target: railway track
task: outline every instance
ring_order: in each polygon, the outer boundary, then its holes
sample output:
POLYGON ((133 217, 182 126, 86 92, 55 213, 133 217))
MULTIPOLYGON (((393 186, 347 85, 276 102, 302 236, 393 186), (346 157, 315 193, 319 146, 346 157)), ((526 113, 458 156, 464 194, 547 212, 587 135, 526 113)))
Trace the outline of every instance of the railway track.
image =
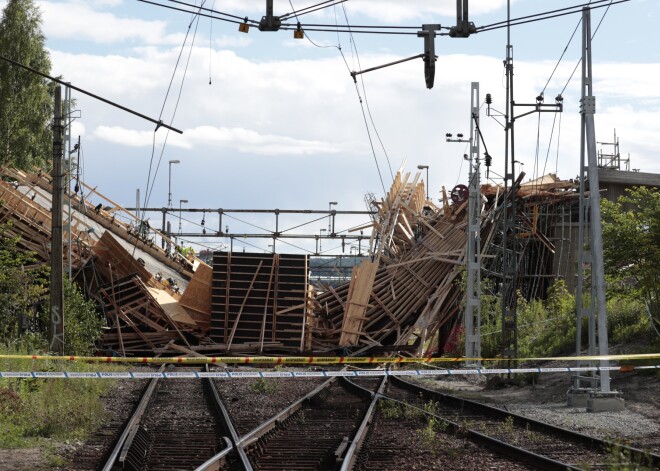
POLYGON ((195 369, 170 367, 166 372, 172 378, 151 380, 121 434, 114 428, 106 430, 104 441, 112 432, 118 437, 111 448, 107 444, 103 466, 90 466, 94 453, 83 453, 72 469, 134 470, 167 469, 218 470, 389 470, 412 469, 436 470, 483 469, 617 469, 625 465, 629 469, 659 469, 660 456, 601 440, 530 419, 482 404, 429 390, 395 377, 377 377, 285 379, 242 378, 237 380, 196 378, 195 369))
MULTIPOLYGON (((233 447, 228 429, 212 382, 207 379, 174 378, 162 379, 153 378, 145 389, 141 399, 131 418, 127 423, 101 469, 108 471, 117 469, 130 470, 157 470, 214 469, 224 466, 233 447)), ((175 375, 195 373, 200 369, 178 368, 174 371, 170 366, 169 373, 175 375)))
MULTIPOLYGON (((628 466, 624 469, 658 469, 660 465, 660 456, 640 450, 585 435, 531 419, 483 404, 454 396, 429 390, 393 376, 385 391, 384 399, 394 399, 402 407, 416 406, 424 410, 425 414, 443 422, 442 427, 455 432, 500 452, 509 453, 536 468, 545 469, 617 469, 628 466)), ((366 465, 360 469, 371 469, 366 465)), ((377 469, 389 469, 384 466, 377 469)))
POLYGON ((249 457, 256 469, 267 471, 284 470, 334 470, 341 464, 352 443, 353 438, 369 411, 374 393, 340 378, 335 381, 329 380, 306 397, 294 412, 284 417, 271 428, 258 429, 244 440, 249 457))

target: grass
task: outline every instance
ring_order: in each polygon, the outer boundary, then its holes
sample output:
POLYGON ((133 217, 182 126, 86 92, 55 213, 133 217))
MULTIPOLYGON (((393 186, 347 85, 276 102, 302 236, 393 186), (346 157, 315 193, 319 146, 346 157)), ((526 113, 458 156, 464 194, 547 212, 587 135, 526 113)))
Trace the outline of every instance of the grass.
MULTIPOLYGON (((0 382, 0 448, 17 448, 47 445, 53 441, 63 442, 82 439, 99 426, 104 418, 104 410, 102 396, 115 386, 117 380, 99 379, 53 379, 31 378, 2 378, 0 382)), ((71 372, 122 370, 126 368, 118 365, 91 364, 55 361, 39 361, 15 359, 0 360, 0 371, 67 371, 71 372)), ((26 353, 14 348, 0 347, 0 352, 4 354, 22 354, 26 353)))
POLYGON ((277 390, 278 386, 276 382, 271 380, 267 380, 263 378, 259 378, 254 382, 250 386, 253 391, 262 394, 269 394, 273 393, 277 390))

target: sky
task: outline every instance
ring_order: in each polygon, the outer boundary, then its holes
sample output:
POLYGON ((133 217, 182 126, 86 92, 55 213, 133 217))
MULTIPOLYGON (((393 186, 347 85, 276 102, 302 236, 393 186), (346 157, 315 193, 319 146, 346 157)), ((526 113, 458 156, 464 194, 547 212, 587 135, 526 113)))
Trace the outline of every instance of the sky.
MULTIPOLYGON (((54 74, 77 86, 185 131, 179 136, 149 122, 75 92, 78 111, 71 130, 74 140, 81 136, 83 180, 123 206, 134 207, 137 188, 150 207, 165 207, 168 199, 168 160, 181 160, 172 166, 172 205, 199 208, 327 210, 331 200, 336 210, 365 210, 365 194, 383 195, 396 171, 417 172, 417 165, 428 165, 429 197, 438 202, 443 184, 449 192, 457 183, 467 183, 466 144, 445 142, 445 133, 469 135, 470 83, 479 82, 482 103, 487 92, 493 96, 493 110, 505 110, 504 61, 507 41, 506 28, 479 33, 467 38, 436 37, 436 86, 426 89, 421 59, 363 74, 356 85, 349 73, 423 53, 423 40, 415 35, 398 35, 307 32, 307 39, 293 39, 291 31, 240 33, 236 24, 201 17, 134 0, 38 0, 54 74)), ((592 11, 592 31, 601 23, 593 39, 593 70, 597 142, 613 142, 615 128, 624 156, 630 155, 632 169, 660 173, 660 87, 656 86, 660 70, 660 1, 633 0, 592 11)), ((570 79, 581 55, 580 28, 568 43, 581 18, 575 14, 511 28, 516 103, 532 103, 545 86, 546 104, 564 89, 564 113, 531 114, 516 121, 516 157, 529 178, 552 172, 567 180, 578 174, 580 123, 580 67, 570 79)), ((350 0, 300 18, 301 23, 408 26, 420 28, 422 24, 455 25, 455 0, 350 0)), ((483 106, 480 122, 493 165, 490 175, 494 183, 503 172, 504 134, 500 118, 487 116, 483 106)), ((265 0, 206 0, 204 6, 257 21, 265 12, 265 0)), ((478 27, 507 19, 506 0, 471 0, 470 19, 478 27)), ((510 0, 512 19, 579 4, 580 0, 510 0)), ((183 232, 199 231, 202 217, 207 228, 218 228, 218 215, 183 215, 183 232)), ((274 0, 276 16, 319 3, 314 0, 274 0)), ((297 247, 277 242, 278 252, 316 251, 314 241, 288 241, 297 247)), ((268 250, 273 241, 238 239, 234 249, 268 250)), ((275 228, 272 214, 238 217, 259 227, 275 228)), ((225 216, 230 232, 251 233, 264 231, 225 216)), ((337 217, 337 233, 368 220, 363 217, 337 217)), ((302 226, 298 231, 322 233, 328 218, 302 226)), ((342 253, 338 241, 323 241, 323 252, 342 253)), ((303 223, 301 219, 281 217, 280 229, 303 223)), ((215 247, 225 240, 209 239, 203 243, 215 247)), ((160 215, 152 215, 152 225, 160 226, 160 215)), ((152 0, 176 8, 175 1, 152 0)), ((171 218, 175 231, 179 221, 177 212, 171 218)))

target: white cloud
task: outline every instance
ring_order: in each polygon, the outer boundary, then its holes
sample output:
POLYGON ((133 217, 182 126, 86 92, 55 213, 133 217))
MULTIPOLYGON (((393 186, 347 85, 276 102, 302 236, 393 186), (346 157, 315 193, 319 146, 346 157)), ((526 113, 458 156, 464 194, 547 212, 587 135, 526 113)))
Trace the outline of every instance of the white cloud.
POLYGON ((226 48, 247 47, 253 43, 252 39, 246 35, 242 34, 233 36, 223 35, 219 38, 213 39, 213 44, 217 47, 222 48, 226 48))
MULTIPOLYGON (((413 9, 410 3, 398 0, 352 0, 345 5, 349 15, 349 23, 354 13, 365 15, 371 18, 396 24, 405 21, 422 19, 426 23, 432 23, 439 16, 456 18, 456 2, 452 0, 416 0, 413 9)), ((469 4, 471 18, 477 15, 495 11, 506 5, 506 0, 472 0, 469 4)))
POLYGON ((139 42, 150 44, 173 43, 178 37, 168 37, 165 32, 167 24, 163 21, 157 20, 144 20, 136 18, 120 17, 112 13, 98 10, 93 7, 112 6, 118 5, 118 2, 104 2, 92 4, 85 2, 64 2, 42 1, 38 3, 42 12, 44 33, 48 38, 88 40, 98 43, 139 42))
MULTIPOLYGON (((228 128, 218 128, 211 126, 201 126, 195 128, 184 130, 183 136, 170 131, 168 138, 168 144, 177 148, 188 149, 205 146, 216 146, 236 150, 240 152, 271 156, 282 155, 302 155, 339 153, 339 145, 326 142, 298 139, 286 136, 267 134, 261 134, 255 131, 238 127, 228 128)), ((128 129, 116 126, 98 126, 94 132, 94 136, 103 140, 132 147, 147 147, 152 145, 154 138, 153 132, 128 129)), ((156 133, 156 144, 160 146, 164 141, 167 132, 163 130, 156 133)))

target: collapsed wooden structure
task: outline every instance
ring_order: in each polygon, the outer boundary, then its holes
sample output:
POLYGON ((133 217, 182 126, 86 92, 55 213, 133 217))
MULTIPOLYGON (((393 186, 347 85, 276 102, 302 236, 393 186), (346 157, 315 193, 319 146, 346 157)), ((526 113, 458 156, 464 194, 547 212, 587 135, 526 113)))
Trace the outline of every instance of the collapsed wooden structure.
POLYGON ((418 182, 419 174, 410 181, 411 175, 398 173, 390 191, 382 202, 378 204, 378 217, 373 221, 374 233, 372 243, 376 246, 372 259, 357 267, 350 283, 329 290, 317 297, 317 323, 313 340, 316 351, 350 347, 355 350, 374 349, 388 351, 420 350, 425 341, 457 314, 461 288, 456 282, 464 263, 466 243, 465 220, 465 204, 438 208, 424 196, 424 184, 418 182))
MULTIPOLYGON (((192 258, 185 258, 172 249, 176 242, 147 226, 137 217, 83 183, 86 193, 65 195, 72 202, 69 220, 72 277, 96 300, 108 324, 98 348, 109 349, 125 356, 139 353, 200 355, 205 353, 322 352, 343 351, 356 354, 364 351, 421 353, 435 334, 455 328, 460 319, 462 292, 460 279, 465 260, 466 238, 466 200, 449 201, 443 188, 443 205, 437 206, 427 198, 419 174, 398 173, 385 199, 371 201, 377 212, 371 223, 356 230, 371 228, 370 257, 354 268, 350 282, 316 292, 308 280, 309 259, 305 255, 263 254, 215 252, 212 267, 192 258)), ((515 238, 519 252, 520 287, 531 297, 543 295, 557 267, 556 242, 565 240, 557 237, 557 222, 570 222, 574 209, 576 184, 549 175, 514 189, 519 202, 515 238)), ((11 221, 8 233, 20 238, 20 249, 33 252, 46 264, 50 258, 50 183, 47 174, 3 169, 0 180, 0 223, 11 221)), ((485 273, 497 277, 501 261, 497 243, 501 235, 498 223, 505 195, 500 187, 483 185, 482 237, 485 273)))

